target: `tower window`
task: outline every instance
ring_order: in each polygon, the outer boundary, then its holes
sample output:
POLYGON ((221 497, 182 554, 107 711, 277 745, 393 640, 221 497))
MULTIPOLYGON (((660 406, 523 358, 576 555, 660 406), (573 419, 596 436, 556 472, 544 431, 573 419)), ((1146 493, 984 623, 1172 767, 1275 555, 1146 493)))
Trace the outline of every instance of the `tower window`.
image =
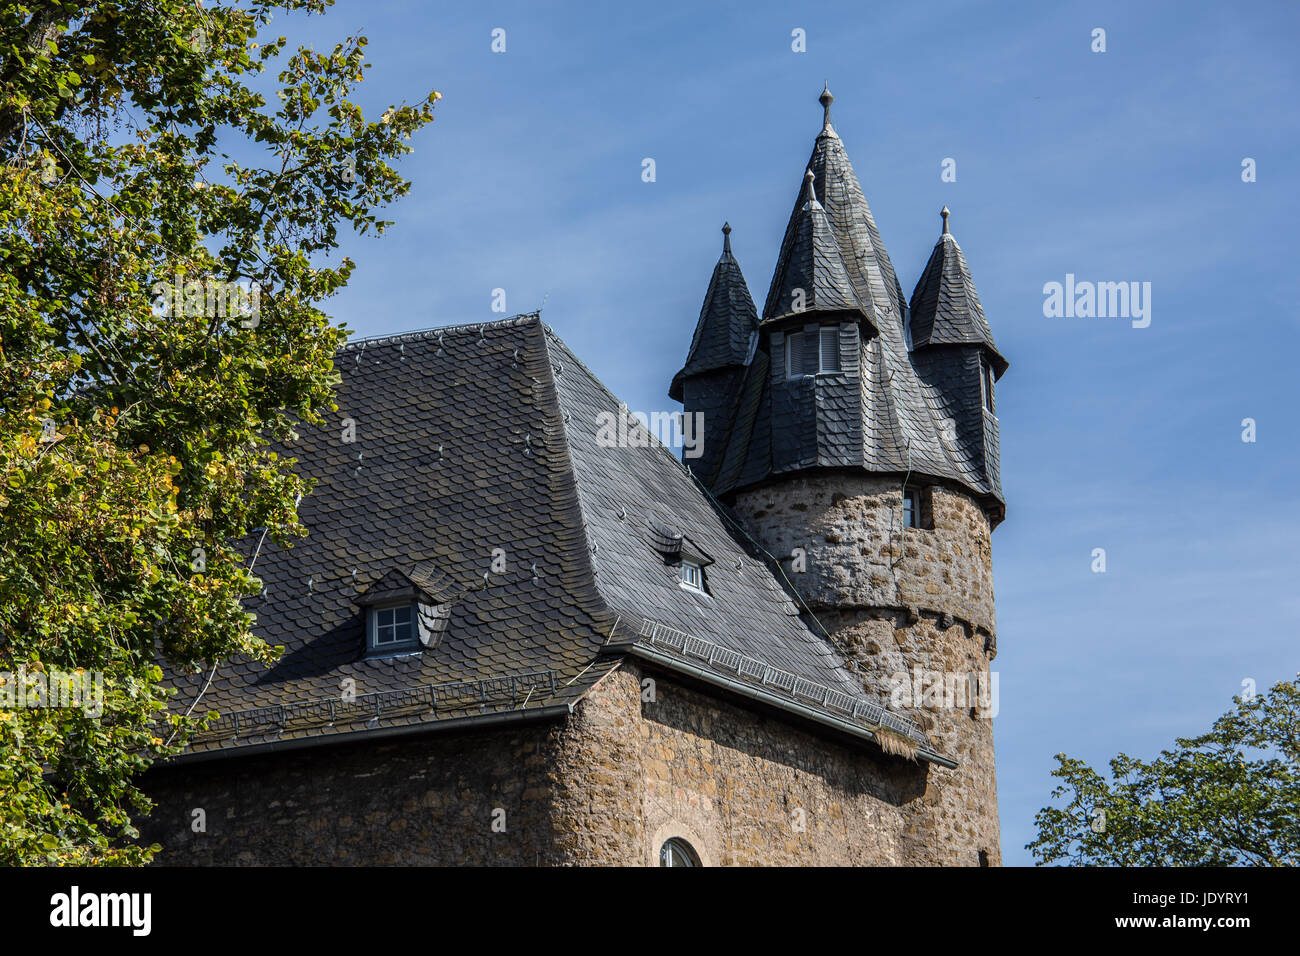
POLYGON ((985 407, 991 414, 994 410, 993 388, 994 382, 994 378, 992 366, 986 359, 981 359, 981 367, 982 387, 984 403, 985 407))
POLYGON ((908 528, 929 529, 933 527, 932 516, 932 496, 929 488, 913 487, 904 488, 903 497, 903 526, 908 528))
POLYGON ((664 843, 660 852, 660 867, 701 867, 700 859, 688 842, 682 839, 674 837, 664 843))
POLYGON ((704 592, 703 569, 700 564, 689 560, 683 560, 681 564, 681 582, 684 587, 704 592))
POLYGON ((920 528, 920 500, 919 489, 909 489, 904 492, 903 501, 903 527, 920 528))
POLYGON ((790 333, 785 336, 785 374, 787 379, 801 378, 806 375, 839 373, 841 368, 838 326, 827 326, 819 329, 790 333))
POLYGON ((800 378, 803 374, 803 354, 804 336, 800 331, 786 335, 785 341, 786 379, 800 378))
POLYGON ((820 328, 820 352, 819 373, 836 373, 841 370, 839 344, 839 328, 832 326, 820 328))

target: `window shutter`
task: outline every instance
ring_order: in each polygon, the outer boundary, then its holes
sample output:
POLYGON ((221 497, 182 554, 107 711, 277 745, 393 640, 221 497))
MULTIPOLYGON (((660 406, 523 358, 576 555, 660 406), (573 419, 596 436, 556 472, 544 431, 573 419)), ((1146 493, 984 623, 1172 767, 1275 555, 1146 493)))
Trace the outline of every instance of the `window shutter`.
POLYGON ((820 330, 820 372, 840 372, 839 331, 837 327, 825 327, 820 330))
POLYGON ((803 335, 799 333, 791 333, 786 336, 786 378, 795 378, 803 375, 803 335))
POLYGON ((803 341, 803 375, 814 375, 818 373, 819 356, 817 332, 817 326, 809 330, 806 326, 804 333, 801 337, 803 341))

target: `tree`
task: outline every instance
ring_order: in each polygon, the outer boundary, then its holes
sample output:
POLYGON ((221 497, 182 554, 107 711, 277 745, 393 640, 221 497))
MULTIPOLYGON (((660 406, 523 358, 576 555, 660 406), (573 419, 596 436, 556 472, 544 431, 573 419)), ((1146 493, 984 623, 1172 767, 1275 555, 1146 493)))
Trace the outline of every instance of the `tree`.
POLYGON ((300 530, 295 503, 310 490, 272 446, 292 438, 295 423, 320 423, 333 406, 333 355, 346 336, 319 307, 349 279, 354 263, 333 258, 340 226, 383 233, 377 212, 411 188, 388 162, 408 150, 410 135, 431 121, 438 92, 369 121, 348 97, 365 75, 364 36, 353 36, 325 53, 288 49, 285 36, 260 42, 274 12, 321 14, 331 0, 290 0, 205 9, 194 0, 80 3, 30 1, 0 8, 0 864, 140 864, 159 848, 136 846, 132 816, 150 808, 132 778, 153 760, 177 752, 199 721, 163 687, 160 661, 187 673, 239 655, 269 662, 276 652, 255 637, 240 601, 261 587, 237 543, 257 533, 287 545, 300 530), (61 706, 58 688, 81 706, 61 706))
POLYGON ((1063 808, 1047 807, 1037 814, 1038 839, 1027 845, 1041 865, 1062 862, 1077 865, 1153 866, 1300 865, 1300 688, 1295 681, 1278 683, 1265 694, 1234 697, 1235 708, 1217 720, 1208 734, 1176 740, 1176 746, 1149 763, 1121 754, 1110 761, 1110 782, 1083 762, 1060 754, 1053 775, 1066 782, 1052 791, 1052 799, 1070 798, 1063 808))

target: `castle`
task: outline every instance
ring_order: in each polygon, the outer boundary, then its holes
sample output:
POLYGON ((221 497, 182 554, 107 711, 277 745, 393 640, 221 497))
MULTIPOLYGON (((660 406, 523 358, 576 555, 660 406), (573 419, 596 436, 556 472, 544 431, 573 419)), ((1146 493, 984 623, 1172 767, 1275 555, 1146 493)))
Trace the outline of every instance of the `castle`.
POLYGON ((172 674, 177 706, 220 713, 180 758, 151 770, 144 784, 158 804, 142 835, 163 845, 160 864, 775 865, 999 865, 1000 855, 988 669, 996 651, 990 534, 1004 516, 993 386, 1005 370, 948 219, 908 303, 830 115, 830 92, 760 315, 731 250, 728 226, 684 366, 669 391, 705 427, 698 453, 677 461, 536 315, 349 343, 338 355, 340 421, 305 430, 287 450, 317 485, 299 509, 310 534, 291 549, 247 548, 265 590, 249 603, 259 634, 286 652, 269 670, 247 661, 221 662, 209 675, 172 674))

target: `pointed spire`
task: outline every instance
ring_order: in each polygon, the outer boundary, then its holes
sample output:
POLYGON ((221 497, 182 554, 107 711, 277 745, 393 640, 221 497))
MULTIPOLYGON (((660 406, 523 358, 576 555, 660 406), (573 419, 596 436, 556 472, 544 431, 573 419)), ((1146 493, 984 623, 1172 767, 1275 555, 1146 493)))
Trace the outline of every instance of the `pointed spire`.
POLYGON ((671 382, 669 396, 675 400, 682 401, 682 379, 692 376, 705 374, 729 367, 744 367, 752 357, 753 338, 758 326, 757 310, 738 263, 731 251, 729 223, 723 223, 723 251, 714 269, 701 311, 686 362, 671 382))
POLYGON ((997 375, 1001 376, 1009 365, 998 351, 984 313, 964 254, 948 227, 949 211, 945 205, 942 210, 943 230, 912 295, 910 306, 910 325, 914 350, 930 345, 978 345, 986 349, 997 375))
POLYGON ((818 198, 819 207, 829 225, 832 241, 827 245, 838 247, 838 258, 858 306, 877 329, 892 322, 901 338, 906 301, 842 142, 830 125, 830 107, 834 98, 826 85, 819 99, 825 112, 823 131, 817 138, 790 219, 763 313, 765 320, 785 314, 790 301, 781 299, 788 290, 780 287, 788 270, 787 261, 794 248, 796 226, 809 197, 808 173, 812 173, 811 193, 818 198))

